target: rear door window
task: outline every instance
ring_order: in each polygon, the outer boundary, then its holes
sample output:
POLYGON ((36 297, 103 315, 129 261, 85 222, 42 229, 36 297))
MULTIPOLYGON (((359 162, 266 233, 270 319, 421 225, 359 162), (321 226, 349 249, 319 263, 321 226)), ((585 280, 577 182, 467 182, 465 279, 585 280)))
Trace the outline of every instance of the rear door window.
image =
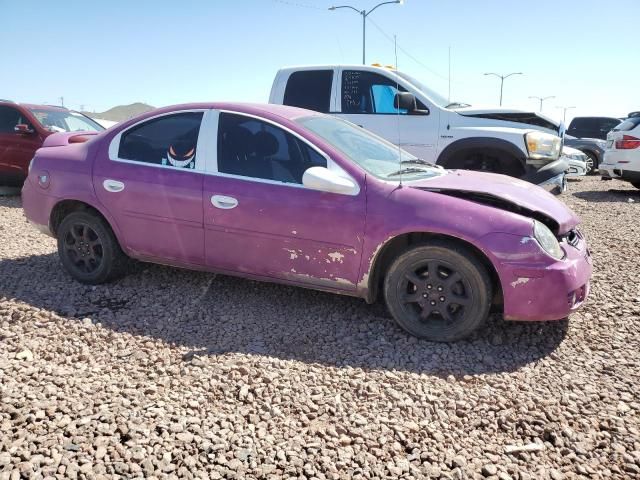
POLYGON ((311 70, 309 71, 300 71, 292 73, 288 80, 284 95, 284 104, 290 106, 298 107, 325 113, 330 112, 331 94, 333 75, 333 70, 311 70))
POLYGON ((118 155, 120 159, 163 166, 190 169, 196 169, 196 151, 199 133, 203 112, 181 112, 151 119, 140 124, 124 132, 120 140, 118 155))
POLYGON ((621 123, 621 121, 617 119, 603 119, 600 123, 600 129, 603 134, 605 134, 612 130, 616 127, 621 123))
POLYGON ((21 116, 19 111, 12 107, 0 106, 0 133, 14 133, 15 126, 19 124, 21 116))

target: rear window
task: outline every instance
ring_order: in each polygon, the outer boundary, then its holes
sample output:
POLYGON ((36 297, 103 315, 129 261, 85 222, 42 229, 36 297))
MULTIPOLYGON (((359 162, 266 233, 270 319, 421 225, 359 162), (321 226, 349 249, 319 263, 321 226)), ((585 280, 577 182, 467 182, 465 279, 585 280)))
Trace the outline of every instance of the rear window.
POLYGON ((310 71, 302 71, 294 72, 289 78, 285 91, 283 103, 286 105, 327 113, 330 111, 330 104, 333 74, 332 70, 314 70, 310 71))
POLYGON ((151 119, 128 130, 122 135, 119 148, 118 158, 144 163, 191 169, 196 169, 196 149, 200 125, 203 114, 202 112, 181 112, 151 119))
POLYGON ((615 128, 614 127, 614 131, 628 131, 632 130, 637 127, 640 123, 640 116, 635 117, 629 118, 615 128))

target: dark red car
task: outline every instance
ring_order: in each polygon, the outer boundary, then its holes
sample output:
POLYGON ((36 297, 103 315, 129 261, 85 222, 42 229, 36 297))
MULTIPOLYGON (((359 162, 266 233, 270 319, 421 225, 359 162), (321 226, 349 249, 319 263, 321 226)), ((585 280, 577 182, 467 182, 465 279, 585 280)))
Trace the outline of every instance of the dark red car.
POLYGON ((101 131, 105 129, 90 118, 80 113, 61 107, 45 105, 19 104, 6 100, 0 100, 0 186, 21 186, 26 178, 29 164, 37 149, 41 147, 45 138, 53 133, 59 132, 84 131, 101 131))

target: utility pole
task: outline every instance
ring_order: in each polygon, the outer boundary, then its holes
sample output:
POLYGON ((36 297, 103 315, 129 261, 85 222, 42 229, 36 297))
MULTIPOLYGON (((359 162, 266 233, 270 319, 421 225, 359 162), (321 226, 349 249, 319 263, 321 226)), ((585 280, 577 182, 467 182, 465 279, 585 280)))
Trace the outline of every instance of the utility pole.
POLYGON ((332 11, 345 8, 353 10, 362 16, 362 65, 366 64, 366 17, 379 7, 383 5, 390 4, 402 4, 404 0, 393 0, 391 1, 387 1, 380 3, 372 8, 368 11, 364 10, 360 10, 352 6, 348 5, 337 6, 333 6, 328 9, 332 11))
POLYGON ((60 96, 59 99, 62 107, 64 107, 64 97, 62 96, 60 96))
POLYGON ((500 90, 500 106, 502 106, 503 94, 503 88, 504 80, 509 77, 515 75, 523 75, 523 73, 521 72, 514 72, 506 75, 502 75, 495 73, 484 73, 485 76, 489 75, 494 76, 495 76, 501 79, 500 90))
POLYGON ((451 46, 449 46, 448 53, 448 102, 451 103, 451 46))
POLYGON ((566 114, 567 110, 577 108, 574 106, 558 106, 555 108, 562 109, 563 111, 563 123, 566 123, 566 114))
POLYGON ((535 99, 539 100, 540 105, 539 107, 539 111, 542 112, 543 110, 543 102, 549 99, 557 98, 554 96, 541 97, 535 96, 529 96, 529 99, 535 99))

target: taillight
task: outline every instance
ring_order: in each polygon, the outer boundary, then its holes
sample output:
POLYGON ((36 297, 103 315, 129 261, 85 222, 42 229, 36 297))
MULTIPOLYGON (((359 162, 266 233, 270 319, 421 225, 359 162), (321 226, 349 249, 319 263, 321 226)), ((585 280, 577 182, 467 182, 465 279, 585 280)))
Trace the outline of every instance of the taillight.
POLYGON ((623 135, 622 139, 617 140, 615 143, 615 148, 620 150, 625 149, 631 149, 640 148, 640 139, 629 135, 623 135))

